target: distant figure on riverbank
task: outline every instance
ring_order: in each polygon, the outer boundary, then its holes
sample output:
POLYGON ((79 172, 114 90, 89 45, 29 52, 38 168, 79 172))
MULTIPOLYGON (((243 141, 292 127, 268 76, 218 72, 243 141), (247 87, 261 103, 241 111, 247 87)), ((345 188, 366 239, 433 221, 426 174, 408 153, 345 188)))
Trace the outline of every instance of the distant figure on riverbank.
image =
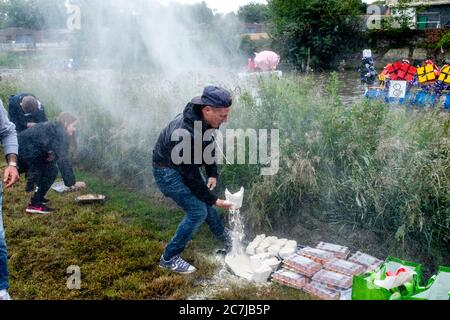
POLYGON ((369 86, 370 86, 374 85, 376 78, 377 74, 375 68, 375 64, 370 50, 364 50, 362 61, 362 63, 358 70, 360 74, 360 78, 362 82, 369 86))
POLYGON ((251 73, 255 72, 256 70, 255 60, 253 59, 255 59, 255 55, 253 55, 253 57, 248 58, 247 69, 248 72, 251 73))

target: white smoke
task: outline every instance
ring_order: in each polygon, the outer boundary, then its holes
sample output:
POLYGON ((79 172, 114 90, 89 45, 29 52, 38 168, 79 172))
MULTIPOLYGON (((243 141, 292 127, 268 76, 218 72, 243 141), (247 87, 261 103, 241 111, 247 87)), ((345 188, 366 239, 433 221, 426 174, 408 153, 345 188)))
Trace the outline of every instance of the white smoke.
MULTIPOLYGON (((49 59, 39 68, 22 72, 18 80, 22 90, 33 93, 40 98, 50 113, 64 110, 71 111, 80 116, 79 149, 84 161, 94 167, 101 167, 120 179, 128 177, 132 180, 139 180, 138 185, 146 190, 151 184, 151 151, 160 131, 176 114, 181 113, 188 102, 208 85, 219 85, 231 90, 235 89, 238 70, 245 62, 238 50, 240 38, 237 18, 212 15, 206 6, 199 4, 195 8, 176 4, 164 6, 153 0, 70 0, 70 5, 80 7, 80 29, 73 31, 69 47, 59 56, 78 59, 82 68, 75 71, 49 71, 46 67, 55 56, 48 54, 49 59)), ((73 22, 77 11, 73 8, 68 16, 73 22)))

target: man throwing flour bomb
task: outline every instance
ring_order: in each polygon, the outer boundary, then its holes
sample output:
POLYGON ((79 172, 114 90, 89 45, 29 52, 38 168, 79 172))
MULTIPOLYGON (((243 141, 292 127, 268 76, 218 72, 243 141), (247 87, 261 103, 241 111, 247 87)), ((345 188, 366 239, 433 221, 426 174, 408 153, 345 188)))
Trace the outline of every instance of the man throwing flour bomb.
POLYGON ((187 244, 197 232, 201 225, 206 222, 215 236, 225 242, 226 249, 231 249, 231 241, 230 232, 224 227, 223 223, 214 206, 225 209, 230 209, 233 205, 219 198, 211 192, 217 187, 218 171, 216 162, 205 159, 204 154, 213 146, 213 152, 215 156, 215 143, 210 141, 203 141, 206 131, 217 130, 222 124, 227 122, 232 104, 232 96, 228 91, 219 87, 209 86, 204 89, 203 95, 195 98, 186 106, 184 112, 176 117, 161 133, 153 152, 153 172, 156 183, 163 194, 172 199, 184 210, 185 216, 172 239, 169 243, 160 259, 160 267, 166 268, 178 273, 185 274, 195 272, 196 268, 180 257, 187 244), (199 171, 204 168, 208 178, 206 182, 199 171), (180 149, 181 141, 183 145, 188 147, 180 149), (201 145, 197 142, 201 140, 201 145))

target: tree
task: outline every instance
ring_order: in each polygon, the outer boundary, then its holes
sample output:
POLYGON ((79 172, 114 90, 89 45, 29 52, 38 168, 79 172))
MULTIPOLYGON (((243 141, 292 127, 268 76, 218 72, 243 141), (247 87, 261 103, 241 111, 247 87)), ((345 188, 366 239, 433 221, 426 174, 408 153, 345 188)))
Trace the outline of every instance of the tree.
POLYGON ((416 14, 416 9, 412 9, 407 5, 412 1, 408 0, 398 0, 397 4, 395 8, 393 8, 393 21, 391 21, 391 25, 389 27, 393 26, 398 25, 400 29, 404 30, 413 28, 414 24, 413 19, 416 14))
POLYGON ((81 29, 76 32, 76 37, 73 42, 71 54, 81 60, 88 61, 94 61, 98 65, 110 67, 120 70, 159 71, 166 71, 180 69, 188 64, 187 60, 196 60, 199 64, 222 65, 228 62, 239 49, 239 25, 234 14, 223 15, 215 15, 205 2, 191 5, 176 3, 165 6, 156 1, 142 0, 117 0, 113 1, 95 0, 70 0, 81 7, 81 29))
POLYGON ((328 69, 336 67, 337 63, 357 41, 360 30, 361 21, 359 16, 359 12, 361 4, 361 0, 295 0, 291 1, 275 0, 268 0, 269 16, 271 20, 271 33, 277 48, 285 60, 294 66, 303 69, 309 64, 314 68, 328 69))
POLYGON ((247 35, 246 35, 242 37, 239 49, 246 57, 254 57, 254 53, 256 52, 260 52, 266 50, 271 50, 272 44, 272 40, 270 39, 265 39, 253 40, 247 35))
POLYGON ((194 19, 200 24, 212 24, 212 23, 214 19, 214 14, 212 10, 208 7, 204 1, 203 2, 185 6, 185 10, 187 10, 194 19))
POLYGON ((268 19, 268 10, 267 6, 263 4, 251 3, 246 5, 239 7, 238 12, 238 16, 241 21, 247 23, 263 23, 267 21, 268 19))
POLYGON ((65 13, 64 0, 0 0, 0 28, 15 27, 20 27, 38 30, 49 28, 55 28, 64 27, 65 19, 65 13))

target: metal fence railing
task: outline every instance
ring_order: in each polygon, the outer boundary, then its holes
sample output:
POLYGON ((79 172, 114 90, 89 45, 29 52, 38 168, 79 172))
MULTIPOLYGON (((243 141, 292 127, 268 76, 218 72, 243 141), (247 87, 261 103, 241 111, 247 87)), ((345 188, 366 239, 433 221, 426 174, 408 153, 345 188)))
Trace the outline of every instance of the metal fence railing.
POLYGON ((416 24, 417 29, 438 29, 444 27, 443 25, 442 27, 441 21, 418 21, 416 24))

